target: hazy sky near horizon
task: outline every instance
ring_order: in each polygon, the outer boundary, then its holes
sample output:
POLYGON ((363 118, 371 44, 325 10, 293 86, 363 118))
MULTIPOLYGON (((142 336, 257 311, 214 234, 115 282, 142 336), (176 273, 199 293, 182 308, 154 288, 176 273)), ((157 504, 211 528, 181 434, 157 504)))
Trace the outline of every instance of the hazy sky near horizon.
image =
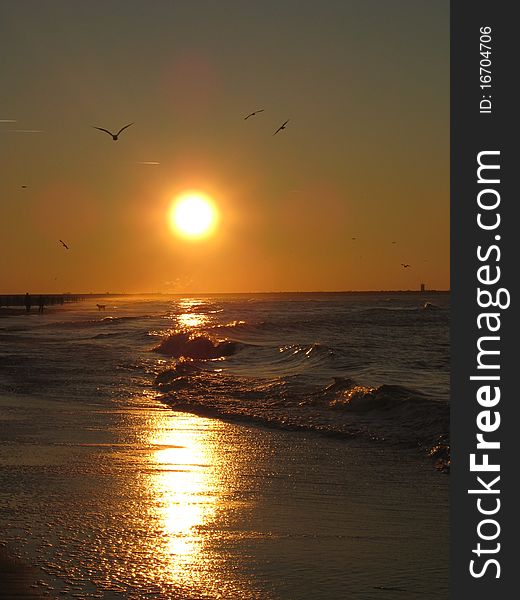
POLYGON ((0 0, 0 183, 2 259, 0 270, 0 293, 49 292, 222 292, 417 289, 422 281, 430 288, 449 289, 449 0, 304 0, 212 1, 112 0, 108 2, 68 0, 0 0), (172 199, 185 189, 198 189, 213 197, 221 215, 216 232, 205 240, 190 241, 176 237, 168 226, 167 212, 172 199), (135 121, 116 143, 92 125, 116 130, 135 121), (244 116, 258 108, 265 111, 245 121, 244 116), (273 132, 288 118, 287 128, 273 137, 273 132), (69 252, 58 243, 61 238, 70 246, 69 252))

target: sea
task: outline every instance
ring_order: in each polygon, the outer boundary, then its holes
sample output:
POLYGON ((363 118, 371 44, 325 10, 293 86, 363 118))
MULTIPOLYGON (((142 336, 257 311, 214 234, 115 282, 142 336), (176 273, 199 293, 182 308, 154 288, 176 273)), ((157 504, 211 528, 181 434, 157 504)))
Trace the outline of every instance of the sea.
POLYGON ((106 598, 370 598, 447 597, 448 560, 447 539, 448 515, 447 485, 449 462, 450 293, 288 293, 280 294, 104 296, 0 319, 0 523, 4 532, 1 545, 43 572, 37 588, 53 597, 106 598))

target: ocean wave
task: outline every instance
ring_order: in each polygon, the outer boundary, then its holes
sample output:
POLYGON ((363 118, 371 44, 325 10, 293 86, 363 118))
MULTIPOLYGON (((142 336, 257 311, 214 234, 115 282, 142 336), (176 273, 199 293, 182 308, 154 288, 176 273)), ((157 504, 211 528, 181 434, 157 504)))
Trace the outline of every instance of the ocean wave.
POLYGON ((129 321, 134 321, 138 320, 149 319, 153 317, 150 315, 129 315, 125 316, 107 316, 101 319, 101 322, 108 323, 117 323, 129 321))
POLYGON ((392 314, 396 315, 401 314, 419 315, 425 310, 436 310, 440 312, 447 312, 447 309, 443 309, 443 308, 430 302, 425 302, 424 304, 413 306, 380 306, 357 308, 352 311, 358 314, 368 314, 372 316, 377 315, 384 315, 388 316, 392 314))
POLYGON ((155 386, 163 393, 184 387, 190 383, 190 377, 200 371, 200 368, 197 363, 190 359, 180 359, 173 365, 167 369, 158 373, 155 379, 155 386))
POLYGON ((361 437, 384 443, 416 448, 438 460, 443 451, 445 456, 442 468, 446 467, 449 454, 449 408, 447 403, 430 399, 419 392, 402 386, 385 384, 378 387, 363 386, 349 378, 338 377, 331 383, 310 390, 308 380, 298 375, 288 375, 267 380, 259 378, 243 377, 207 368, 196 361, 178 363, 158 374, 155 383, 165 403, 174 409, 206 416, 256 423, 289 430, 307 430, 346 438, 361 437))
POLYGON ((371 387, 360 385, 347 378, 336 378, 335 382, 325 388, 321 393, 329 403, 331 409, 364 412, 374 410, 391 410, 403 405, 412 400, 414 408, 421 402, 432 402, 425 398, 423 394, 415 390, 410 390, 404 386, 384 384, 378 387, 371 387))
POLYGON ((424 310, 439 310, 440 308, 440 306, 430 302, 425 302, 422 308, 424 310))
POLYGON ((215 330, 225 330, 244 329, 248 327, 248 323, 243 320, 234 320, 226 323, 213 325, 208 329, 215 330))
POLYGON ((163 339, 152 351, 174 358, 189 358, 206 360, 211 359, 220 358, 234 354, 238 346, 237 342, 225 341, 221 341, 215 342, 210 338, 203 334, 195 335, 184 332, 176 332, 163 339))
POLYGON ((250 339, 254 341, 256 337, 264 335, 271 330, 277 330, 277 324, 264 321, 251 322, 243 320, 234 320, 223 324, 217 324, 207 327, 207 331, 213 331, 226 334, 232 339, 236 337, 240 340, 246 336, 246 339, 250 339))
POLYGON ((119 337, 121 336, 121 332, 111 332, 109 333, 100 333, 90 337, 85 339, 102 339, 114 337, 119 337))
POLYGON ((353 309, 356 313, 361 313, 396 312, 417 312, 422 308, 419 306, 408 306, 381 306, 365 307, 353 309))
POLYGON ((306 345, 298 344, 285 345, 277 347, 277 352, 269 355, 269 366, 274 367, 284 367, 289 375, 294 372, 293 369, 301 370, 301 368, 308 369, 317 368, 332 364, 334 360, 335 354, 334 349, 326 345, 315 343, 306 345))
POLYGON ((136 316, 128 315, 122 316, 108 316, 101 318, 84 319, 80 320, 55 322, 46 324, 45 327, 64 329, 79 329, 93 327, 101 327, 111 325, 120 325, 129 322, 150 319, 154 317, 151 315, 134 315, 136 316))

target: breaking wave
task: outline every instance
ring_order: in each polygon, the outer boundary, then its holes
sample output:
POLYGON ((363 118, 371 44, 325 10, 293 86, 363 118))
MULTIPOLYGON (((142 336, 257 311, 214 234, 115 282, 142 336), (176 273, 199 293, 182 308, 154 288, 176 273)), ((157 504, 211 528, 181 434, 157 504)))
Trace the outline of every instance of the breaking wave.
POLYGON ((152 351, 174 358, 213 359, 229 356, 235 352, 237 348, 237 343, 228 341, 214 342, 208 337, 204 335, 191 335, 185 332, 178 332, 168 336, 159 343, 152 351))
POLYGON ((156 375, 155 384, 161 393, 163 402, 172 408, 205 416, 256 423, 289 430, 306 430, 347 438, 358 437, 419 449, 437 460, 439 468, 446 469, 449 463, 449 408, 447 403, 432 400, 415 390, 396 385, 364 386, 347 377, 337 377, 326 385, 309 390, 308 381, 304 376, 296 374, 269 379, 245 377, 209 369, 198 361, 182 360, 156 375))

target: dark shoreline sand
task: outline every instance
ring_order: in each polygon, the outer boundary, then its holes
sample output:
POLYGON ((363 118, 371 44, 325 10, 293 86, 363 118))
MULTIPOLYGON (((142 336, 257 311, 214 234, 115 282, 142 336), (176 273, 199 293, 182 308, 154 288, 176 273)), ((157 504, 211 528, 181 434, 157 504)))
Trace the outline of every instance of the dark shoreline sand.
MULTIPOLYGON (((27 315, 28 318, 35 315, 41 318, 42 314, 38 312, 38 306, 33 305, 29 313, 27 313, 25 307, 0 307, 0 318, 6 317, 19 316, 27 315)), ((54 313, 61 310, 61 311, 66 310, 62 307, 54 306, 49 307, 45 306, 43 315, 54 313)))
MULTIPOLYGON (((0 307, 0 318, 3 317, 14 316, 18 316, 23 314, 26 313, 26 309, 22 307, 0 307)), ((37 312, 37 310, 33 312, 37 312)))
POLYGON ((28 565, 17 559, 10 556, 7 548, 0 545, 0 599, 4 600, 17 599, 31 600, 34 598, 49 598, 42 588, 37 582, 42 580, 43 573, 38 569, 28 565))

